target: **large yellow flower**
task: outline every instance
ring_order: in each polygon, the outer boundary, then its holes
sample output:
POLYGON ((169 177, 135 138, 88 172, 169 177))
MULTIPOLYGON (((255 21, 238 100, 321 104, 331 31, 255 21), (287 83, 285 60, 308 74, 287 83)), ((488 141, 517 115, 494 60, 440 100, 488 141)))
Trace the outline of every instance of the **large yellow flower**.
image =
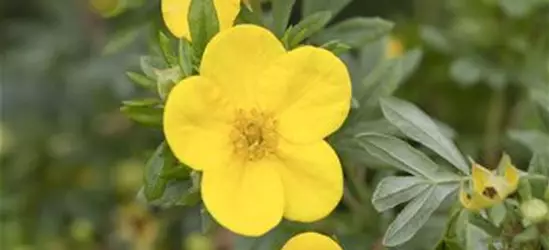
POLYGON ((499 176, 486 169, 480 165, 475 163, 472 168, 472 191, 470 194, 464 190, 463 184, 460 193, 460 201, 465 208, 476 211, 490 207, 503 201, 508 196, 516 191, 519 179, 519 174, 517 169, 512 164, 508 156, 504 156, 500 165, 503 169, 503 176, 499 176))
MULTIPOLYGON (((190 30, 188 21, 188 17, 191 1, 192 0, 161 0, 161 6, 163 19, 166 25, 173 35, 179 38, 186 38, 187 40, 191 40, 190 30)), ((213 0, 218 17, 220 30, 226 29, 232 26, 240 10, 240 6, 241 0, 213 0)), ((241 1, 247 3, 247 0, 243 0, 241 1)))
POLYGON ((335 241, 328 237, 324 235, 312 232, 306 232, 308 233, 303 233, 293 237, 283 246, 281 250, 343 250, 335 241))
POLYGON ((350 108, 351 90, 350 79, 345 65, 333 54, 323 49, 306 46, 287 52, 279 40, 266 29, 251 25, 240 25, 217 34, 206 47, 200 68, 200 75, 188 78, 177 84, 171 92, 166 103, 164 118, 164 132, 168 143, 177 158, 194 169, 203 171, 201 190, 203 201, 212 215, 220 224, 237 233, 254 237, 263 234, 278 224, 283 217, 293 221, 310 222, 326 217, 335 207, 341 198, 343 185, 341 165, 335 152, 324 139, 342 125, 350 108))

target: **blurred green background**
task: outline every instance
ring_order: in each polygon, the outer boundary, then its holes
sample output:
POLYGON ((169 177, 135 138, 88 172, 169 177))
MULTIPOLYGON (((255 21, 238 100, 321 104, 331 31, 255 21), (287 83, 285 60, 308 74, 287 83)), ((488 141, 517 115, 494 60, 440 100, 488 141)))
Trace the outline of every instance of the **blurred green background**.
MULTIPOLYGON (((162 140, 161 131, 137 125, 125 117, 118 109, 122 100, 151 95, 132 84, 123 73, 139 68, 139 58, 153 50, 151 40, 155 29, 163 27, 158 0, 88 0, 0 1, 0 109, 0 249, 197 249, 233 249, 234 236, 221 230, 209 235, 209 240, 196 234, 201 231, 200 208, 175 208, 164 210, 147 207, 134 200, 142 182, 143 167, 147 158, 162 140)), ((549 76, 549 0, 399 0, 381 1, 355 0, 341 11, 335 20, 342 20, 354 16, 379 16, 397 23, 392 35, 396 53, 402 49, 423 48, 423 59, 417 70, 395 95, 414 102, 434 118, 448 125, 456 134, 455 140, 462 151, 487 166, 495 166, 502 151, 507 151, 521 169, 525 169, 534 151, 548 144, 538 143, 538 139, 548 137, 549 125, 539 110, 549 108, 549 76)), ((379 243, 385 225, 376 218, 371 226, 366 218, 365 226, 338 231, 362 233, 340 238, 347 249, 382 249, 379 243)), ((364 75, 367 69, 349 65, 353 76, 364 75)), ((405 249, 429 249, 432 240, 405 249)), ((371 208, 364 210, 365 218, 379 217, 371 208)), ((375 173, 365 181, 372 193, 375 173)), ((292 23, 300 20, 299 7, 294 10, 292 23)), ((444 213, 440 219, 434 218, 434 225, 444 225, 444 213)), ((347 207, 341 206, 338 215, 345 218, 347 207)), ((352 58, 360 54, 358 50, 345 56, 352 58)))

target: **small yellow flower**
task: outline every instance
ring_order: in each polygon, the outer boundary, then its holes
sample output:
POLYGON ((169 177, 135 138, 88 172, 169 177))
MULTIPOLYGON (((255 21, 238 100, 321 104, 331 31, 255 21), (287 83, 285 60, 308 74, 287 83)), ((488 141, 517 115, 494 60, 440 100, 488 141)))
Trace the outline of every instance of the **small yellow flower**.
POLYGON ((154 217, 146 208, 135 203, 132 203, 119 208, 116 214, 116 221, 117 235, 120 239, 133 245, 133 250, 150 250, 154 249, 154 245, 158 235, 159 227, 159 222, 154 217))
MULTIPOLYGON (((191 40, 190 30, 188 20, 188 16, 191 3, 191 0, 161 0, 161 6, 163 19, 166 25, 173 35, 179 38, 186 38, 187 40, 191 40)), ((240 6, 241 0, 214 0, 214 4, 218 17, 220 30, 224 30, 232 26, 240 10, 240 6)), ((243 2, 247 3, 247 1, 243 0, 243 2)))
POLYGON ((201 194, 206 207, 215 219, 222 225, 236 233, 251 236, 262 235, 277 225, 283 217, 293 221, 310 222, 318 220, 326 216, 336 207, 342 196, 343 181, 341 165, 335 152, 324 139, 339 128, 345 119, 350 108, 351 91, 350 78, 345 65, 333 54, 323 49, 306 46, 287 52, 280 41, 271 33, 262 27, 250 25, 239 25, 216 35, 206 48, 200 68, 200 75, 188 78, 177 84, 169 94, 164 113, 164 132, 168 143, 177 158, 194 169, 203 171, 201 187, 201 194))
POLYGON ((386 49, 386 57, 390 59, 401 56, 404 52, 404 47, 402 43, 398 38, 391 36, 389 39, 386 49))
POLYGON ((335 241, 328 237, 324 235, 312 232, 306 232, 308 233, 303 233, 293 237, 283 246, 281 250, 339 250, 343 250, 335 241))
POLYGON ((504 156, 500 165, 503 169, 503 176, 496 175, 478 164, 474 163, 472 169, 472 186, 473 186, 471 194, 467 193, 462 185, 460 193, 460 200, 463 206, 468 209, 477 211, 486 208, 490 207, 501 202, 509 195, 515 192, 518 186, 519 174, 518 170, 513 166, 508 156, 504 156))

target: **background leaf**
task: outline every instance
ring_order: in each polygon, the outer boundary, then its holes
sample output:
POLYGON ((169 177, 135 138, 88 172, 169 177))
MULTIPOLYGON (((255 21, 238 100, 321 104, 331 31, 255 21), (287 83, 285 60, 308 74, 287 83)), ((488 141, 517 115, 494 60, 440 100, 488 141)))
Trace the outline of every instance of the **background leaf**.
POLYGON ((273 22, 272 28, 273 32, 278 36, 276 37, 282 37, 287 27, 293 7, 295 3, 295 0, 274 0, 270 2, 272 2, 273 22))
POLYGON ((313 36, 313 41, 318 44, 322 44, 333 40, 337 40, 354 48, 359 48, 370 42, 377 40, 388 34, 393 28, 394 24, 380 18, 370 18, 358 17, 346 20, 329 27, 325 30, 314 37, 313 36))
POLYGON ((310 37, 324 28, 328 23, 332 16, 330 12, 326 11, 322 11, 306 17, 296 25, 289 28, 284 35, 282 39, 287 49, 292 49, 298 46, 301 42, 310 37))
POLYGON ((353 0, 336 0, 338 1, 330 0, 303 0, 302 11, 302 16, 307 17, 315 13, 322 11, 327 11, 331 12, 332 16, 336 16, 343 8, 349 4, 353 0))
POLYGON ((384 179, 379 183, 373 195, 372 202, 376 210, 380 212, 394 207, 400 204, 411 200, 430 186, 429 182, 422 178, 411 176, 402 177, 392 176, 384 179))

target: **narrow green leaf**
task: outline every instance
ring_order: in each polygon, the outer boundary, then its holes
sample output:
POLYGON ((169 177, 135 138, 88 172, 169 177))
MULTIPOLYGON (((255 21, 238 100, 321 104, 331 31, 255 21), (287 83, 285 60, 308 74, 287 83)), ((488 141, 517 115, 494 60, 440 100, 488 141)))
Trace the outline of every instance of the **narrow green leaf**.
POLYGON ((273 25, 272 29, 275 34, 280 38, 283 36, 288 24, 293 7, 295 3, 295 0, 273 0, 272 3, 273 21, 273 25))
POLYGON ((331 17, 332 16, 330 12, 325 11, 323 12, 319 12, 312 15, 308 16, 300 22, 295 26, 289 28, 284 35, 282 39, 287 49, 292 49, 298 46, 301 42, 310 37, 317 32, 323 29, 328 23, 331 17))
POLYGON ((192 0, 190 6, 188 18, 188 22, 190 25, 190 32, 192 39, 192 44, 195 52, 200 59, 206 46, 213 36, 219 32, 219 23, 216 11, 213 0, 192 0))
MULTIPOLYGON (((167 66, 164 61, 160 58, 148 56, 142 56, 140 59, 140 65, 143 72, 147 77, 153 80, 157 80, 157 76, 156 71, 160 69, 164 69, 168 67, 167 66)), ((155 86, 156 88, 156 83, 155 86)))
POLYGON ((429 181, 419 177, 408 176, 404 177, 391 176, 382 180, 378 185, 373 195, 372 202, 373 205, 378 212, 381 212, 394 207, 400 204, 411 200, 430 186, 429 181))
POLYGON ((144 75, 138 73, 132 72, 126 72, 127 77, 134 83, 141 87, 145 89, 152 90, 156 90, 156 82, 150 78, 144 75))
POLYGON ((166 63, 170 66, 178 64, 177 63, 177 59, 175 55, 176 54, 174 50, 174 45, 168 36, 161 31, 159 31, 158 34, 158 44, 159 46, 166 63))
POLYGON ((119 110, 128 117, 133 120, 141 124, 149 126, 157 127, 161 127, 162 121, 163 109, 160 107, 154 107, 148 106, 144 107, 128 106, 124 106, 119 110))
POLYGON ((456 183, 451 185, 434 185, 425 190, 410 202, 395 219, 389 226, 383 239, 383 244, 386 246, 392 247, 400 245, 410 240, 427 221, 433 213, 440 205, 446 197, 456 190, 458 186, 456 183))
POLYGON ((318 12, 323 11, 329 11, 335 17, 343 8, 349 4, 353 0, 303 0, 302 11, 302 16, 306 17, 318 12))
POLYGON ((508 132, 508 136, 513 140, 529 148, 533 152, 543 152, 541 153, 549 152, 549 136, 539 131, 533 130, 512 130, 508 132))
POLYGON ((384 116, 387 120, 400 129, 400 131, 410 138, 420 143, 434 151, 453 165, 462 172, 468 174, 470 171, 468 165, 452 141, 441 133, 437 125, 422 111, 414 105, 408 102, 394 98, 387 97, 381 100, 381 105, 384 116))
POLYGON ((393 28, 394 24, 390 22, 377 17, 375 18, 355 17, 341 22, 329 27, 322 32, 314 36, 312 40, 319 45, 333 40, 337 40, 354 48, 359 48, 369 43, 382 38, 388 34, 393 28))
POLYGON ((124 106, 137 107, 155 107, 161 105, 162 105, 162 103, 159 99, 153 98, 147 98, 143 99, 127 100, 122 102, 124 106))
POLYGON ((152 201, 162 197, 163 193, 166 188, 167 181, 161 177, 165 163, 164 158, 164 154, 167 149, 166 143, 161 143, 157 148, 146 164, 144 174, 144 194, 148 201, 152 201))
POLYGON ((336 41, 332 41, 327 43, 326 43, 323 45, 321 47, 332 52, 333 54, 338 55, 342 54, 349 51, 351 48, 351 47, 343 43, 336 41))
POLYGON ((196 67, 192 66, 194 65, 194 52, 192 48, 192 44, 188 41, 185 39, 181 39, 179 40, 178 49, 178 53, 179 65, 182 73, 182 77, 185 78, 191 76, 195 73, 193 70, 196 67))
POLYGON ((376 157, 387 164, 416 176, 423 176, 430 180, 435 181, 440 180, 440 175, 438 166, 424 154, 418 150, 412 147, 405 142, 399 139, 385 135, 370 133, 356 135, 356 139, 362 148, 370 154, 376 157))

